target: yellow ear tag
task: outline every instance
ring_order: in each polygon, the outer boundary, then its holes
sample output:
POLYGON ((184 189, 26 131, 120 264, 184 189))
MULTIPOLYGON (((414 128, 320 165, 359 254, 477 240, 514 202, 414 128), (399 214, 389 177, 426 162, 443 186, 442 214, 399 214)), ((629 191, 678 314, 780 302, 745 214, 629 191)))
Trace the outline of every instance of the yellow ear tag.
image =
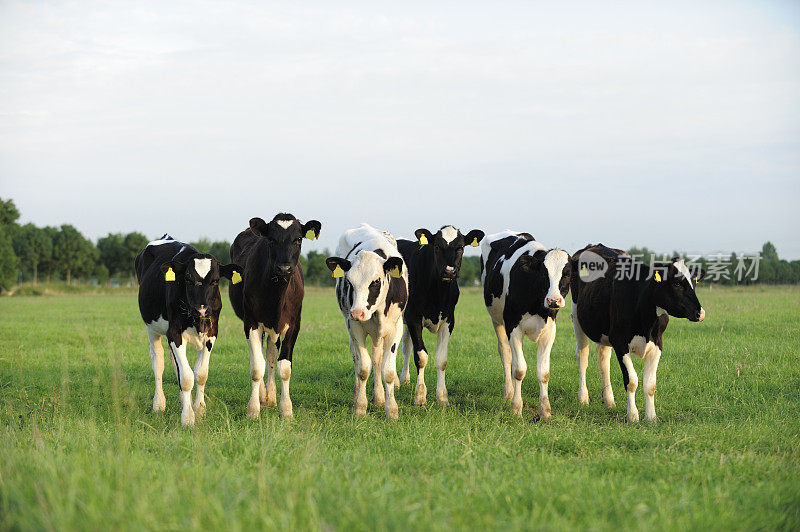
POLYGON ((176 277, 174 272, 172 268, 170 266, 165 274, 165 278, 164 276, 165 281, 175 281, 176 277))
POLYGON ((306 234, 305 237, 310 240, 313 240, 318 237, 317 236, 313 229, 309 229, 306 234))
POLYGON ((234 271, 231 278, 231 282, 232 284, 236 284, 242 281, 242 277, 238 271, 234 271))
POLYGON ((400 278, 401 276, 399 266, 395 266, 392 271, 392 277, 396 278, 400 278))
POLYGON ((478 247, 479 245, 479 243, 477 237, 475 237, 470 245, 473 247, 478 247))
POLYGON ((654 277, 655 281, 657 282, 661 282, 662 280, 662 279, 659 272, 657 271, 656 270, 654 277))
POLYGON ((334 270, 333 269, 332 276, 334 278, 340 278, 344 276, 344 271, 338 264, 334 270))
POLYGON ((423 234, 421 234, 419 239, 419 243, 422 245, 424 245, 428 244, 428 241, 425 235, 423 234))

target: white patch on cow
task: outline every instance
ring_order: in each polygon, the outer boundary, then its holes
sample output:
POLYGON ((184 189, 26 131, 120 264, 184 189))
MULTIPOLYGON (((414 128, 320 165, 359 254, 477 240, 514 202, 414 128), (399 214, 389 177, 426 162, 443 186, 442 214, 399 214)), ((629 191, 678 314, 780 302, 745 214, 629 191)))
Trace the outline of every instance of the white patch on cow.
POLYGON ((611 347, 611 345, 610 340, 608 336, 603 334, 601 336, 599 344, 604 346, 605 347, 611 347))
POLYGON ((289 391, 291 374, 291 362, 287 359, 277 360, 277 366, 278 374, 281 380, 281 390, 280 409, 281 417, 284 419, 293 419, 293 409, 289 391))
POLYGON ((211 268, 211 259, 206 258, 204 259, 198 259, 194 259, 195 266, 195 270, 201 278, 205 278, 209 272, 211 268))
POLYGON ((657 316, 661 316, 666 315, 669 313, 664 309, 662 308, 657 306, 656 308, 656 312, 657 316))
POLYGON ((156 334, 160 336, 165 335, 167 331, 169 326, 169 322, 165 319, 159 315, 159 318, 155 321, 145 324, 149 334, 156 334))
POLYGON ((505 299, 505 297, 508 293, 510 281, 510 271, 522 255, 527 254, 532 256, 538 251, 546 251, 546 248, 539 241, 531 241, 524 245, 513 253, 512 256, 505 260, 501 258, 498 262, 503 261, 501 265, 500 270, 503 280, 503 287, 502 298, 505 299))
POLYGON ((675 268, 686 278, 689 283, 690 287, 694 288, 691 277, 691 273, 682 258, 674 263, 675 268))
POLYGON ((173 243, 176 241, 170 237, 170 238, 154 240, 155 241, 151 241, 146 245, 149 246, 157 246, 169 243, 173 243))
POLYGON ((563 250, 555 249, 548 252, 545 256, 544 265, 548 273, 549 281, 549 289, 543 304, 547 308, 547 299, 559 299, 561 308, 565 303, 559 289, 559 285, 562 275, 563 270, 569 259, 569 255, 563 250))
POLYGON ((626 392, 627 392, 627 420, 630 422, 639 422, 639 413, 635 403, 635 392, 638 386, 638 377, 629 354, 625 354, 623 357, 623 363, 627 370, 629 376, 629 380, 626 392))
POLYGON ((284 229, 288 229, 294 222, 296 220, 276 220, 276 223, 284 229))
POLYGON ((446 226, 441 229, 442 236, 445 241, 449 244, 458 237, 458 230, 451 226, 446 226))

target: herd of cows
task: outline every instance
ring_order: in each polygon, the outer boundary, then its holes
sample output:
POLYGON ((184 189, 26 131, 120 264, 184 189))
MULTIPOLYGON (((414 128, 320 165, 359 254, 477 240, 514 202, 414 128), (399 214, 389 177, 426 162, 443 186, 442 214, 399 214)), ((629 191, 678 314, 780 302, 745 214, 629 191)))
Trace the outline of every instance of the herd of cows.
MULTIPOLYGON (((481 274, 486 308, 495 330, 505 378, 504 397, 511 401, 512 414, 522 416, 522 382, 528 370, 522 348, 524 336, 537 343, 536 371, 540 392, 538 418, 547 421, 551 415, 548 391, 550 352, 556 336, 556 317, 571 290, 579 381, 579 402, 589 404, 585 378, 590 340, 596 343, 605 405, 615 406, 609 375, 611 348, 617 354, 627 395, 627 420, 639 421, 635 400, 638 379, 630 354, 644 359, 645 416, 649 421, 656 418, 654 403, 656 373, 669 316, 702 321, 705 315, 694 289, 703 272, 690 270, 682 260, 674 259, 654 271, 630 268, 624 277, 609 272, 634 260, 623 251, 596 244, 570 254, 561 249, 548 249, 527 233, 507 231, 487 236, 479 229, 464 234, 449 224, 435 233, 423 228, 415 232, 416 240, 397 240, 388 232, 363 224, 342 234, 336 254, 325 261, 336 281, 336 298, 347 329, 354 366, 354 412, 361 417, 367 413, 366 379, 373 373, 373 401, 393 420, 399 416, 394 390, 410 381, 410 361, 412 354, 417 371, 414 401, 419 406, 426 404, 427 392, 424 375, 429 357, 422 336, 422 327, 438 335, 434 362, 437 370, 436 399, 442 405, 449 403, 445 379, 449 339, 455 328, 454 312, 459 296, 457 281, 465 245, 481 246, 481 274), (605 261, 606 274, 593 279, 585 269, 584 257, 605 261), (402 339, 403 373, 396 375, 396 355, 402 339), (366 345, 371 338, 371 355, 366 345)), ((281 381, 280 412, 285 419, 293 416, 290 386, 293 350, 300 330, 304 284, 299 258, 303 238, 318 239, 322 224, 314 219, 303 224, 290 214, 281 213, 268 222, 255 217, 231 244, 231 264, 222 265, 213 257, 167 235, 148 244, 135 259, 140 313, 146 326, 155 381, 154 412, 166 409, 162 383, 164 356, 161 337, 166 336, 179 384, 183 425, 190 426, 205 410, 204 389, 208 375, 210 355, 216 340, 222 301, 218 285, 221 277, 229 278, 229 297, 236 315, 241 319, 250 352, 251 393, 247 409, 248 416, 258 418, 261 407, 277 405, 276 368, 281 381), (190 367, 185 350, 189 344, 199 350, 194 368, 190 367), (194 405, 190 395, 196 380, 197 387, 194 405)))

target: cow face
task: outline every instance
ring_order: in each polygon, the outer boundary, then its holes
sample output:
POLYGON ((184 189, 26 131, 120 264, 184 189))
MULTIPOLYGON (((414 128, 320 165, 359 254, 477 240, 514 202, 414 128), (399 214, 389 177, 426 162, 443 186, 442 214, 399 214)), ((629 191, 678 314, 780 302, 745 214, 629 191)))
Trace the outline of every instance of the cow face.
POLYGON ((553 249, 546 252, 538 252, 533 255, 521 255, 518 260, 524 269, 546 278, 548 287, 542 305, 549 309, 562 309, 565 305, 566 297, 569 291, 571 271, 570 256, 565 250, 553 249))
POLYGON ((403 260, 399 257, 391 257, 385 259, 376 253, 370 251, 362 250, 356 254, 352 261, 337 257, 330 257, 326 259, 326 264, 335 276, 343 276, 343 282, 349 283, 348 290, 352 291, 352 304, 350 310, 350 318, 357 321, 366 321, 370 319, 377 308, 381 307, 386 299, 392 275, 403 274, 403 260))
POLYGON ((452 226, 443 226, 436 234, 432 234, 429 230, 422 228, 415 231, 415 235, 420 243, 430 245, 433 253, 433 268, 437 277, 446 282, 454 281, 458 278, 462 262, 463 253, 465 245, 475 245, 483 239, 485 232, 478 230, 473 230, 464 236, 460 231, 452 226))
POLYGON ((666 311, 669 315, 680 318, 686 318, 693 322, 702 321, 706 313, 700 304, 695 291, 696 283, 703 277, 703 272, 698 268, 694 276, 682 259, 673 259, 666 267, 658 269, 651 279, 655 289, 654 296, 656 305, 666 311))
POLYGON ((235 273, 241 274, 241 270, 236 264, 230 264, 223 266, 210 254, 195 254, 185 262, 172 261, 162 264, 161 270, 165 275, 165 280, 174 284, 186 306, 183 310, 195 321, 202 320, 219 315, 222 305, 218 284, 221 277, 231 279, 235 273), (169 270, 173 271, 174 279, 170 275, 169 270))
POLYGON ((253 232, 265 239, 269 247, 272 260, 272 276, 280 280, 288 281, 297 266, 301 250, 302 238, 317 239, 321 229, 321 222, 314 220, 309 221, 303 224, 292 215, 287 213, 279 213, 268 224, 262 219, 257 217, 250 220, 250 227, 253 232))

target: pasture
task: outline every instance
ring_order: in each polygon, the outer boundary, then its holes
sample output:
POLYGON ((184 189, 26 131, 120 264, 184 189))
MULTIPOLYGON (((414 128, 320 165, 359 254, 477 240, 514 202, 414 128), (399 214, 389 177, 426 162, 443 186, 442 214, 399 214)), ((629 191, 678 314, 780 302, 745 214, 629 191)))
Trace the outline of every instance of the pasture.
MULTIPOLYGON (((392 423, 371 402, 364 420, 352 415, 353 365, 332 290, 308 289, 304 306, 302 330, 295 350, 291 388, 295 421, 282 423, 275 407, 263 410, 257 422, 245 417, 249 391, 249 357, 239 321, 226 298, 206 391, 207 415, 191 430, 181 428, 177 385, 169 362, 163 375, 168 410, 159 416, 151 413, 153 384, 145 332, 133 294, 0 298, 0 529, 326 529, 349 530, 416 529, 607 529, 621 526, 642 529, 797 529, 800 525, 800 287, 712 288, 705 285, 697 292, 708 314, 703 324, 673 319, 666 334, 656 393, 657 423, 625 423, 625 396, 616 359, 612 359, 612 381, 618 406, 611 411, 602 404, 599 374, 592 350, 588 375, 590 406, 578 406, 574 338, 567 308, 559 313, 558 332, 551 359, 550 397, 553 414, 551 423, 532 422, 539 394, 535 371, 529 372, 523 385, 524 419, 513 418, 502 396, 503 377, 494 335, 477 289, 462 291, 447 369, 450 406, 442 409, 433 398, 435 371, 428 371, 428 406, 412 406, 413 382, 397 391, 401 420, 392 423)), ((526 360, 535 369, 535 345, 525 340, 526 360)), ((425 333, 432 357, 435 336, 425 333)), ((643 413, 641 385, 636 400, 643 413)), ((642 360, 634 360, 641 381, 642 360)))

